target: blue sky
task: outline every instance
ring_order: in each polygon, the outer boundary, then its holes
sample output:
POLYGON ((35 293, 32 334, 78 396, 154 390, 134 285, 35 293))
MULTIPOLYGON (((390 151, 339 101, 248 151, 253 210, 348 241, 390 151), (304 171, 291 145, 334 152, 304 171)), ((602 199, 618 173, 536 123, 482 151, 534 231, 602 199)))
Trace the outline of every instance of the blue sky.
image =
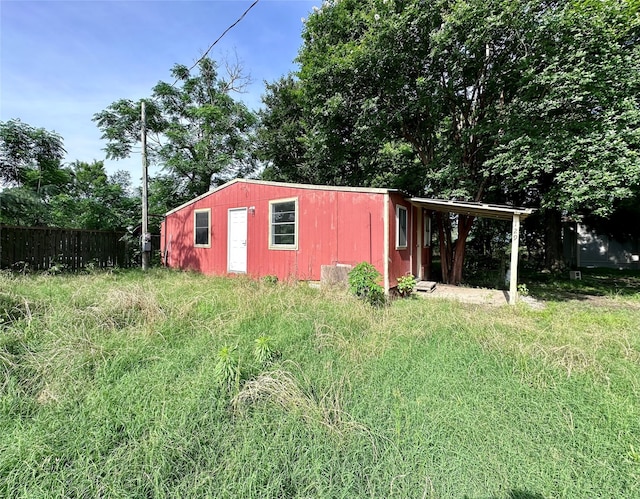
MULTIPOLYGON (((120 98, 138 99, 150 95, 152 87, 159 81, 172 81, 169 72, 175 63, 191 66, 204 53, 211 43, 251 5, 252 1, 238 0, 163 1, 159 0, 117 1, 1 0, 0 5, 0 121, 18 118, 31 125, 59 133, 64 140, 68 161, 104 159, 103 142, 92 116, 120 98)), ((258 109, 265 81, 272 81, 296 68, 294 60, 301 45, 302 20, 322 0, 260 0, 244 19, 219 42, 209 55, 216 60, 237 57, 253 81, 246 94, 238 95, 252 109, 258 109)), ((123 169, 131 172, 133 183, 138 185, 141 169, 139 155, 126 160, 105 162, 108 174, 123 169)))

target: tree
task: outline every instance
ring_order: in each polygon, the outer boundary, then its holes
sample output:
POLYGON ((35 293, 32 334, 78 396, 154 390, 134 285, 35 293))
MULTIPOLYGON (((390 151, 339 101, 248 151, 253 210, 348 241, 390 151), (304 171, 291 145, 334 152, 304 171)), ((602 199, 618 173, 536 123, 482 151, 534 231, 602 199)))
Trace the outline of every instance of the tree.
MULTIPOLYGON (((149 184, 149 200, 148 208, 151 215, 159 215, 164 214, 188 200, 181 193, 181 184, 179 179, 173 174, 161 174, 150 178, 149 184)), ((152 227, 151 231, 159 232, 160 218, 156 216, 152 216, 149 222, 149 226, 152 227)))
MULTIPOLYGON (((410 193, 477 201, 522 203, 566 213, 584 210, 607 212, 613 201, 629 196, 638 178, 638 53, 637 22, 621 2, 548 3, 498 0, 439 1, 345 0, 325 2, 306 22, 300 54, 299 90, 302 97, 304 128, 299 142, 305 145, 305 162, 300 170, 322 168, 329 182, 366 185, 381 176, 381 150, 412 151, 406 165, 413 174, 400 176, 399 186, 410 193), (598 193, 589 193, 598 181, 598 193), (589 15, 597 3, 597 15, 589 15)), ((438 216, 444 281, 458 283, 462 278, 466 241, 474 222, 473 217, 459 216, 455 227, 449 216, 438 216)))
POLYGON ((259 158, 265 161, 266 165, 261 177, 266 180, 277 180, 287 182, 319 183, 317 172, 308 169, 306 164, 304 138, 305 129, 302 91, 300 83, 290 74, 273 83, 266 83, 266 92, 261 99, 266 107, 260 111, 260 126, 257 137, 258 141, 257 149, 259 158))
MULTIPOLYGON (((184 65, 175 65, 171 72, 172 77, 176 80, 174 84, 160 82, 153 88, 151 99, 145 99, 147 120, 146 126, 149 132, 149 159, 160 166, 177 181, 176 203, 204 193, 211 188, 239 176, 245 176, 254 171, 256 164, 251 152, 252 136, 258 118, 242 104, 231 97, 231 92, 241 90, 245 82, 238 67, 228 67, 228 79, 219 78, 215 63, 204 57, 198 64, 198 73, 194 74, 184 65)), ((122 99, 95 115, 94 119, 107 142, 107 157, 117 159, 128 157, 140 139, 140 102, 122 99)))
POLYGON ((43 128, 36 128, 15 119, 7 122, 0 122, 0 182, 11 187, 27 187, 33 190, 38 194, 47 186, 64 184, 68 179, 68 172, 63 169, 61 163, 65 153, 62 137, 54 132, 47 131, 43 128))
POLYGON ((610 217, 619 206, 640 193, 640 67, 639 22, 627 3, 583 1, 549 12, 527 36, 528 57, 518 62, 521 74, 517 93, 510 98, 500 114, 502 136, 488 165, 501 180, 503 186, 517 201, 538 206, 541 210, 545 237, 547 268, 562 268, 561 219, 563 215, 602 219, 610 217))
POLYGON ((43 128, 35 128, 16 119, 0 123, 0 183, 5 187, 0 194, 0 222, 21 225, 43 225, 48 223, 47 201, 67 187, 71 181, 71 172, 61 164, 65 153, 62 137, 54 132, 47 131, 43 128))
POLYGON ((138 196, 134 196, 131 190, 131 182, 129 173, 122 171, 116 172, 111 178, 107 175, 102 161, 95 161, 91 163, 76 161, 71 166, 73 174, 73 182, 67 191, 52 198, 49 203, 50 211, 50 224, 60 227, 68 227, 99 230, 124 230, 139 223, 141 209, 138 196))
MULTIPOLYGON (((311 164, 329 163, 334 169, 334 179, 339 182, 363 184, 377 178, 389 178, 380 169, 383 152, 404 152, 402 168, 396 175, 396 186, 412 194, 424 194, 475 200, 486 199, 490 182, 483 165, 498 133, 496 117, 506 87, 515 84, 504 69, 518 52, 518 40, 513 37, 514 25, 513 7, 507 2, 469 2, 447 3, 354 1, 324 3, 323 8, 308 18, 304 34, 304 44, 299 57, 301 63, 300 80, 307 100, 305 108, 310 125, 307 131, 307 155, 311 164)), ((451 237, 453 228, 449 217, 438 217, 444 280, 450 282, 460 282, 466 239, 471 229, 474 217, 460 216, 457 223, 458 239, 451 237)))
POLYGON ((76 161, 69 166, 63 166, 62 160, 65 153, 61 136, 41 128, 35 128, 18 120, 0 123, 0 179, 7 187, 0 194, 0 222, 17 225, 51 225, 61 227, 110 230, 123 229, 130 225, 134 225, 139 216, 138 200, 132 196, 129 173, 119 172, 108 178, 101 160, 90 163, 76 161))
POLYGON ((24 226, 37 226, 46 225, 47 215, 47 210, 41 198, 35 195, 34 191, 21 187, 15 187, 6 189, 0 192, 0 223, 11 225, 24 226))

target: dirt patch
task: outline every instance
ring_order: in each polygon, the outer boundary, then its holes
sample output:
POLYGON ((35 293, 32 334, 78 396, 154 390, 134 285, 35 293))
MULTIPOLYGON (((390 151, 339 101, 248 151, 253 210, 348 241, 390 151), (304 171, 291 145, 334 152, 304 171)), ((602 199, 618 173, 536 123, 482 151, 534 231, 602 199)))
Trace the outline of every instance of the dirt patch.
POLYGON ((502 290, 483 288, 475 288, 456 286, 438 283, 432 292, 424 293, 420 292, 416 295, 429 299, 439 298, 456 300, 465 303, 481 304, 488 305, 499 306, 508 304, 509 299, 508 292, 502 290))
MULTIPOLYGON (((419 292, 415 295, 429 299, 451 299, 466 303, 496 306, 501 306, 509 303, 509 292, 501 290, 484 288, 476 288, 456 286, 438 283, 433 292, 419 292)), ((572 293, 563 293, 562 301, 573 302, 581 302, 592 306, 612 308, 621 308, 635 310, 640 309, 640 301, 633 301, 604 296, 600 296, 572 293)), ((544 309, 546 301, 529 296, 519 296, 518 301, 525 304, 534 309, 544 309)))

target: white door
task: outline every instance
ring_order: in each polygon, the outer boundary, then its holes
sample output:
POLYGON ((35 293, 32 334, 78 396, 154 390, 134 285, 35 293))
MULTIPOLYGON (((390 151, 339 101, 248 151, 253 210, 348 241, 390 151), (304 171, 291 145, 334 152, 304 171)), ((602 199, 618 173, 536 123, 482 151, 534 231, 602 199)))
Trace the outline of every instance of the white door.
POLYGON ((247 269, 247 208, 228 209, 228 271, 234 273, 246 273, 247 269))

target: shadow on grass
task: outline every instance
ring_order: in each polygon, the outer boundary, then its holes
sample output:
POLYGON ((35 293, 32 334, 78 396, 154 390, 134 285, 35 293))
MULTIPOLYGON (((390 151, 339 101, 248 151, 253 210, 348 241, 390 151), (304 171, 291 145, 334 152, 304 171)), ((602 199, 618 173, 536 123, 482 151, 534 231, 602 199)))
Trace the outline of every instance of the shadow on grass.
POLYGON ((526 491, 518 490, 512 490, 507 498, 512 499, 544 499, 544 495, 536 493, 531 493, 526 491))
MULTIPOLYGON (((573 301, 592 301, 596 298, 612 297, 633 298, 640 298, 640 270, 594 269, 581 269, 581 279, 570 279, 568 271, 558 273, 540 272, 523 270, 520 274, 518 281, 521 286, 525 286, 531 296, 539 300, 560 302, 573 301)), ((505 291, 506 283, 494 272, 473 272, 463 283, 467 286, 503 290, 507 301, 509 292, 505 291)))
MULTIPOLYGON (((511 490, 507 496, 506 495, 507 499, 546 499, 542 494, 533 493, 526 491, 514 489, 515 490, 511 490)), ((486 497, 477 497, 464 495, 464 499, 504 499, 504 496, 486 497)))
POLYGON ((516 490, 514 489, 509 493, 508 498, 511 499, 544 499, 544 496, 542 494, 534 493, 526 492, 528 491, 516 490))
POLYGON ((612 269, 581 269, 581 279, 570 280, 568 272, 551 274, 552 273, 537 273, 523 272, 521 282, 525 282, 532 296, 545 301, 564 301, 589 300, 595 297, 625 297, 640 296, 640 271, 630 270, 623 271, 612 269))

